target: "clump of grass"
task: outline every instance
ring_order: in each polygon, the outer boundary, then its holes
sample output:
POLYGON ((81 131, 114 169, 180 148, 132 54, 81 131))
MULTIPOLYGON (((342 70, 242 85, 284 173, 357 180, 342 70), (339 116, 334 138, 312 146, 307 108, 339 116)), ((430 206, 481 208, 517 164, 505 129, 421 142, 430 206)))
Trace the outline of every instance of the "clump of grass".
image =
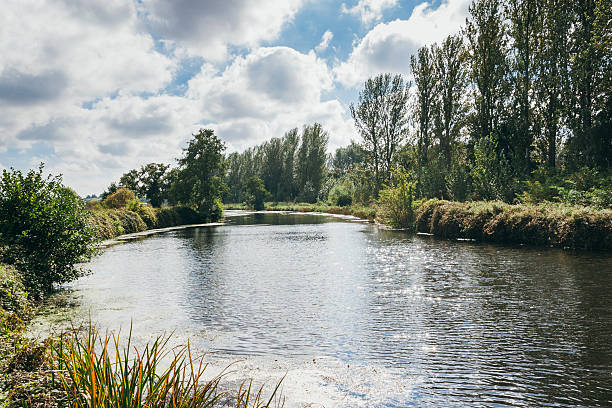
POLYGON ((521 204, 513 205, 492 201, 467 202, 465 203, 440 200, 430 200, 423 203, 416 211, 416 228, 418 232, 426 232, 445 238, 468 238, 490 242, 537 245, 548 245, 580 249, 608 250, 612 248, 612 211, 604 209, 568 205, 557 203, 521 204))
MULTIPOLYGON (((127 347, 121 348, 119 335, 109 334, 101 336, 98 330, 90 325, 85 336, 81 335, 76 331, 68 332, 51 346, 51 359, 56 379, 61 383, 71 408, 115 407, 136 408, 202 408, 219 406, 228 393, 219 390, 219 385, 224 373, 207 380, 203 378, 207 366, 201 358, 194 358, 189 345, 177 348, 168 347, 169 337, 159 337, 140 351, 131 347, 131 331, 127 338, 127 347)), ((236 398, 236 408, 259 408, 270 407, 278 391, 280 382, 267 402, 263 399, 261 387, 255 395, 249 382, 248 388, 242 383, 236 398)))

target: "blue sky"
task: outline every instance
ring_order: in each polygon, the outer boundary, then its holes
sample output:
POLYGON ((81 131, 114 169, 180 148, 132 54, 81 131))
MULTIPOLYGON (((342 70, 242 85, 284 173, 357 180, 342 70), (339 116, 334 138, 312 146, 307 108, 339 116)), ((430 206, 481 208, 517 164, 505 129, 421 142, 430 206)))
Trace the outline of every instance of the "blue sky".
POLYGON ((452 0, 427 2, 394 0, 258 0, 48 0, 6 0, 0 18, 0 117, 0 168, 29 169, 44 161, 48 172, 64 174, 64 182, 83 194, 99 193, 122 173, 150 162, 174 163, 192 133, 202 127, 213 128, 226 143, 229 151, 239 151, 273 137, 281 136, 289 129, 317 121, 330 133, 330 151, 358 138, 347 110, 350 103, 355 101, 364 79, 382 72, 400 73, 409 78, 409 57, 421 46, 442 40, 446 36, 457 32, 466 19, 469 0, 452 0))

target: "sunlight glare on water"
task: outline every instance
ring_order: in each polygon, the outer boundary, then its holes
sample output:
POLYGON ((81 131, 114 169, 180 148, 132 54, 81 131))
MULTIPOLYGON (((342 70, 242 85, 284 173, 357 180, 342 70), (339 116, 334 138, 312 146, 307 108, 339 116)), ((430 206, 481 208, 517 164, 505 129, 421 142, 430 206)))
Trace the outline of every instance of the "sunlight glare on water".
POLYGON ((313 215, 256 214, 229 218, 228 225, 171 232, 109 248, 91 263, 92 273, 69 286, 80 305, 73 313, 75 320, 91 318, 104 328, 128 327, 133 320, 136 340, 144 342, 161 333, 173 331, 178 342, 190 337, 192 346, 207 353, 207 358, 216 368, 240 359, 229 381, 250 377, 271 382, 287 374, 283 388, 288 407, 317 403, 327 407, 488 406, 612 406, 612 259, 609 254, 575 253, 543 248, 512 248, 441 240, 382 230, 372 225, 313 215))

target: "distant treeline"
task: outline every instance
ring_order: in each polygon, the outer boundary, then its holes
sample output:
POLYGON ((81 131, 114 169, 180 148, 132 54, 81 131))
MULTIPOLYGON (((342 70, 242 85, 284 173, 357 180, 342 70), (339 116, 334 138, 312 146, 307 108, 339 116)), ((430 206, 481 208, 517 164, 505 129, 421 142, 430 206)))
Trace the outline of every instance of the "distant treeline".
MULTIPOLYGON (((458 201, 473 200, 493 200, 533 202, 554 201, 602 207, 612 207, 612 0, 476 0, 471 4, 467 21, 459 34, 447 37, 441 43, 423 47, 414 55, 405 55, 406 67, 412 71, 412 82, 400 75, 382 74, 368 79, 350 110, 357 131, 355 142, 326 156, 328 135, 319 124, 308 125, 245 151, 228 155, 208 174, 216 180, 214 192, 226 202, 297 201, 311 202, 322 201, 343 205, 353 202, 374 203, 383 189, 397 187, 399 180, 409 183, 411 198, 440 198, 458 201)), ((180 188, 172 187, 186 162, 171 171, 167 165, 151 164, 125 174, 117 185, 132 189, 156 206, 163 202, 188 204, 194 179, 180 188)))

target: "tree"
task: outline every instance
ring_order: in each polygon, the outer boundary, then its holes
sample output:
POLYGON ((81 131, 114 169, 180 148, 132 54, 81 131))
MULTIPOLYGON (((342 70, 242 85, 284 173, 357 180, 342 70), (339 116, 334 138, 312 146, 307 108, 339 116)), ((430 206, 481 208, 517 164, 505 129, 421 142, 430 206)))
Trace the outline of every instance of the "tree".
POLYGON ((417 129, 418 164, 421 166, 428 162, 428 150, 431 143, 431 131, 433 123, 435 104, 436 81, 434 68, 434 64, 430 49, 426 46, 419 49, 417 56, 411 56, 411 69, 414 77, 416 88, 416 101, 414 109, 414 113, 417 129))
POLYGON ((391 179, 395 155, 400 145, 406 137, 408 130, 408 116, 407 114, 410 83, 405 83, 402 75, 396 75, 392 77, 388 74, 383 75, 384 94, 380 108, 380 112, 383 144, 382 148, 383 182, 386 183, 391 179))
POLYGON ((465 62, 465 52, 463 44, 463 39, 459 36, 449 36, 442 43, 440 47, 434 46, 432 50, 435 74, 438 104, 438 115, 439 121, 437 133, 441 151, 444 156, 446 168, 450 168, 452 159, 451 155, 453 146, 460 134, 462 128, 465 124, 465 117, 467 109, 465 95, 468 74, 465 62))
POLYGON ((63 185, 61 176, 43 178, 43 164, 37 171, 31 170, 24 175, 21 171, 12 170, 3 170, 0 182, 0 257, 2 261, 15 265, 23 275, 24 282, 36 298, 52 289, 53 285, 71 281, 84 274, 80 264, 89 260, 95 254, 96 231, 89 225, 84 202, 71 190, 63 185))
POLYGON ((227 188, 222 178, 224 171, 224 160, 223 153, 226 145, 215 135, 213 130, 207 129, 201 129, 198 133, 194 134, 187 147, 183 151, 183 157, 178 159, 179 169, 176 180, 172 188, 177 200, 181 203, 191 206, 206 220, 218 220, 222 215, 222 209, 221 198, 227 188))
POLYGON ((479 139, 494 133, 499 136, 501 123, 507 102, 508 86, 506 76, 508 72, 506 26, 502 17, 500 0, 475 0, 469 7, 470 17, 466 24, 465 32, 468 42, 468 46, 471 78, 476 88, 475 99, 474 138, 479 139))
POLYGON ((534 110, 535 90, 534 82, 538 71, 536 64, 538 42, 541 34, 541 21, 540 12, 542 0, 508 0, 506 12, 509 22, 509 33, 513 43, 510 65, 512 78, 515 85, 512 97, 512 108, 514 121, 512 143, 514 167, 518 169, 520 173, 526 174, 531 166, 531 152, 535 134, 534 124, 535 120, 534 110))
POLYGON ((302 132, 301 143, 297 153, 298 161, 296 168, 296 174, 300 191, 299 197, 303 200, 309 202, 315 202, 318 198, 325 176, 326 151, 329 137, 327 132, 323 130, 319 123, 314 123, 313 125, 305 126, 302 132))
POLYGON ((353 119, 363 141, 363 149, 366 155, 366 162, 374 177, 374 193, 376 197, 382 185, 390 179, 392 163, 401 141, 405 138, 407 130, 407 104, 409 86, 400 75, 382 74, 366 80, 363 91, 359 93, 359 102, 357 106, 351 104, 350 108, 353 119))
POLYGON ((269 193, 265 188, 263 180, 255 176, 250 176, 245 183, 244 188, 246 199, 245 201, 246 205, 258 211, 264 209, 264 204, 265 200, 269 193))
POLYGON ((132 169, 122 175, 119 181, 119 187, 122 187, 132 191, 138 196, 143 195, 141 179, 141 172, 135 169, 132 169))
POLYGON ((560 129, 562 125, 564 102, 566 96, 569 61, 568 48, 569 32, 571 24, 568 0, 543 0, 541 14, 543 18, 539 44, 537 51, 537 64, 538 76, 536 81, 539 112, 542 119, 543 137, 539 143, 548 168, 556 168, 557 148, 560 135, 560 129))
POLYGON ((166 173, 171 166, 159 163, 149 163, 141 168, 139 175, 139 182, 141 186, 141 192, 149 201, 153 207, 160 207, 166 197, 168 187, 165 181, 166 173))

